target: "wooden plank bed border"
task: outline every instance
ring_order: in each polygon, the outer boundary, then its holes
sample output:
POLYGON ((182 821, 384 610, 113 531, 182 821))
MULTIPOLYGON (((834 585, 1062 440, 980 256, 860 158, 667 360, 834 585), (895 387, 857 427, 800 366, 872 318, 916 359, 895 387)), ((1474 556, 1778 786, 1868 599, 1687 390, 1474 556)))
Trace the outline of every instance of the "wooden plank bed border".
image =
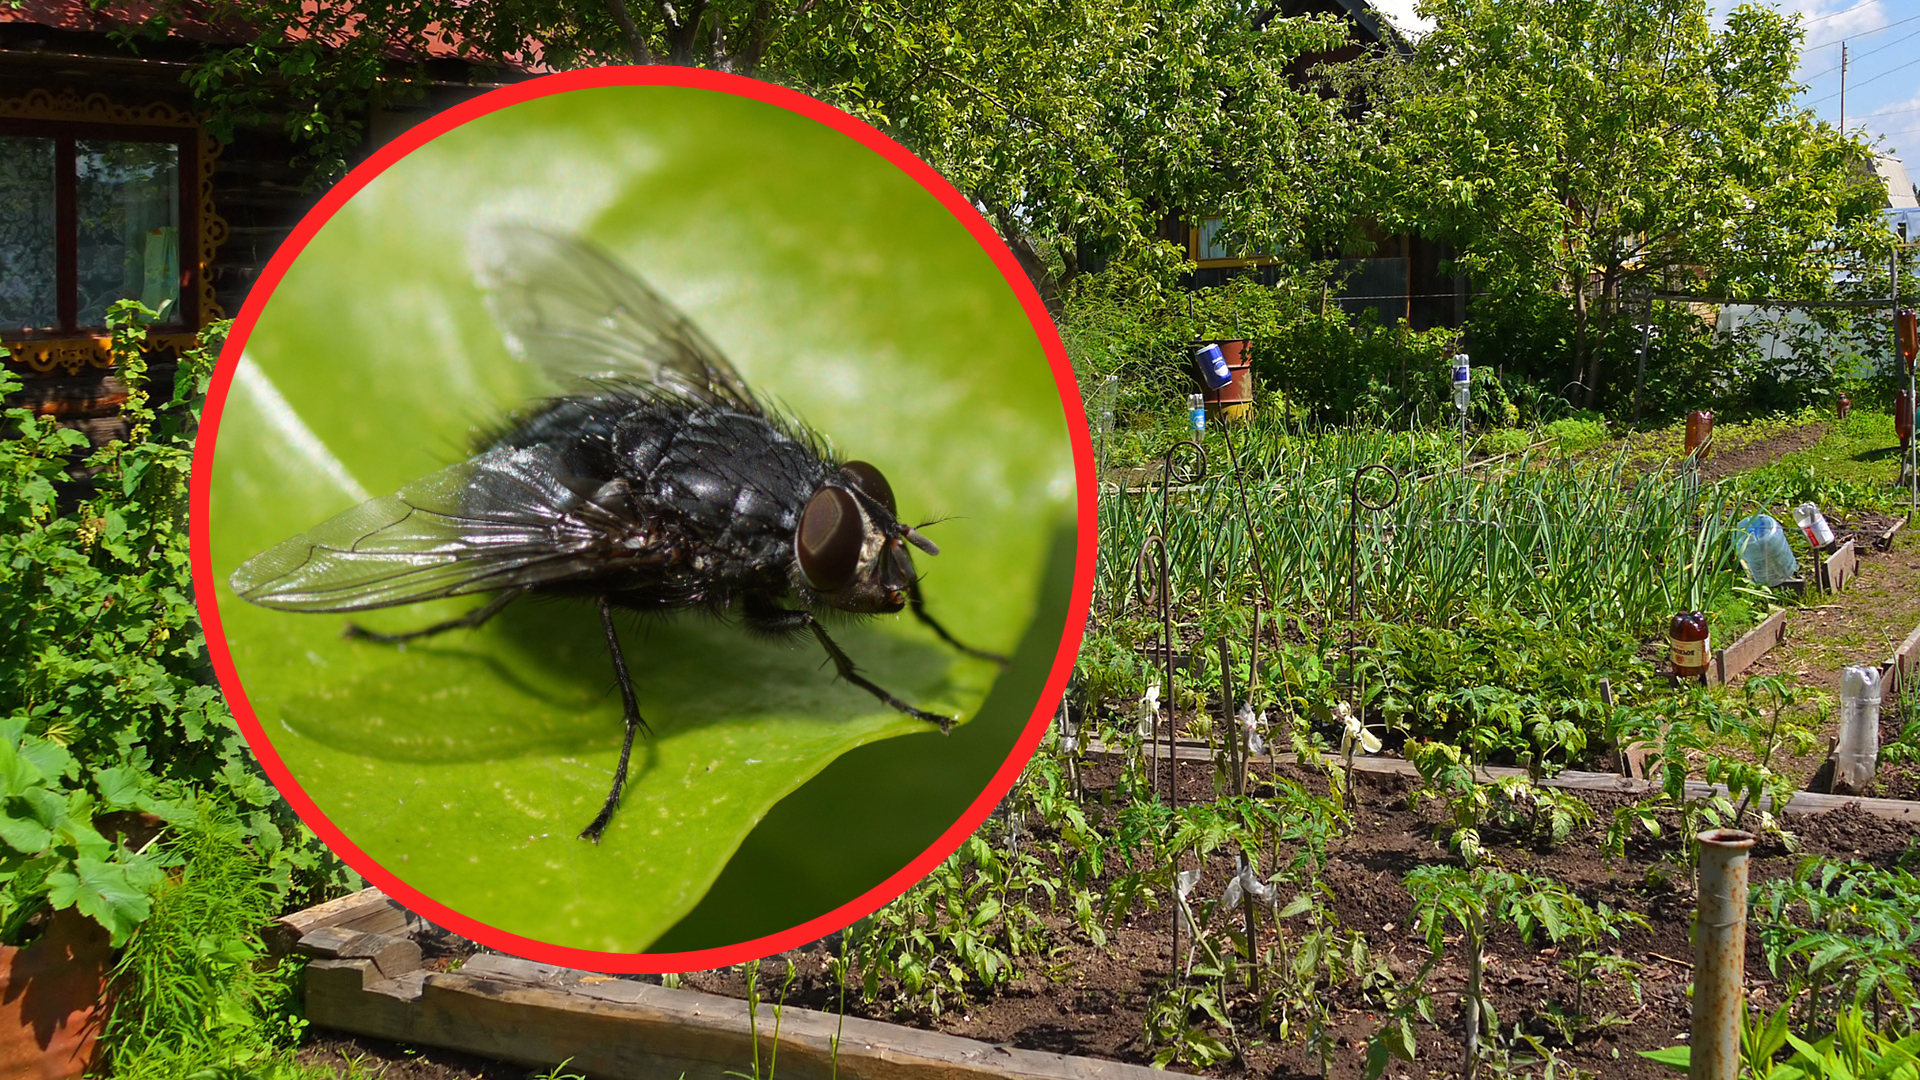
POLYGON ((1916 653, 1920 651, 1920 627, 1916 627, 1896 649, 1889 659, 1882 664, 1881 694, 1884 707, 1890 697, 1896 696, 1902 689, 1906 681, 1913 673, 1916 663, 1916 653))
MULTIPOLYGON (((279 920, 280 935, 301 931, 296 948, 312 958, 305 973, 305 1017, 319 1027, 409 1043, 447 1047, 535 1068, 549 1068, 571 1058, 570 1068, 602 1080, 728 1080, 745 1070, 775 1051, 776 1009, 763 1001, 756 1023, 744 1001, 490 954, 477 955, 453 972, 421 970, 419 945, 409 938, 339 925, 385 910, 384 923, 410 925, 416 917, 374 888, 279 920)), ((785 1080, 1046 1080, 1153 1080, 1175 1074, 1138 1065, 1009 1047, 902 1026, 788 1006, 778 1009, 777 1070, 785 1080)))
MULTIPOLYGON (((1797 791, 1783 811, 1794 816, 1812 815, 1852 804, 1868 814, 1885 820, 1920 821, 1920 802, 1853 796, 1839 796, 1797 791)), ((1639 797, 1661 789, 1659 783, 1607 773, 1566 770, 1555 776, 1541 779, 1541 786, 1566 790, 1616 792, 1639 797)), ((1378 775, 1397 775, 1418 779, 1419 772, 1412 762, 1400 758, 1355 756, 1354 772, 1378 775)), ((1480 783, 1491 783, 1504 778, 1528 776, 1525 769, 1483 765, 1475 774, 1480 783)), ((1176 746, 1175 755, 1179 761, 1212 761, 1212 753, 1207 747, 1189 744, 1176 746)), ((1727 793, 1724 786, 1689 780, 1686 787, 1689 799, 1727 793)), ((1253 755, 1253 764, 1298 764, 1295 753, 1253 755)), ((1088 753, 1111 756, 1123 753, 1095 743, 1089 746, 1088 753)), ((1338 768, 1338 761, 1328 758, 1326 762, 1338 768)))
POLYGON ((1715 654, 1713 669, 1715 682, 1722 685, 1748 668, 1784 639, 1788 611, 1784 608, 1773 613, 1733 644, 1715 654))
POLYGON ((1908 523, 1908 516, 1903 516, 1897 520, 1886 530, 1875 538, 1873 542, 1875 549, 1882 551, 1890 550, 1895 538, 1908 523))
POLYGON ((1820 585, 1827 592, 1840 592, 1858 574, 1858 559, 1855 541, 1849 540, 1820 564, 1820 585))

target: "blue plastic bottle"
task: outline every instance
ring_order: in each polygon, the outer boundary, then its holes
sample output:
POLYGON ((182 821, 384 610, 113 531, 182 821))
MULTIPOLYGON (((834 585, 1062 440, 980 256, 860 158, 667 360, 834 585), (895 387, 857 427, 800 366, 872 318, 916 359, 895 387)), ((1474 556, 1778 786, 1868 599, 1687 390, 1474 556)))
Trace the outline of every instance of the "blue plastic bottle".
POLYGON ((1762 586, 1773 587, 1794 576, 1797 571, 1797 560, 1791 550, 1784 531, 1778 522, 1769 515, 1759 514, 1739 522, 1736 536, 1741 560, 1753 580, 1762 586))
POLYGON ((1232 374, 1225 361, 1223 352, 1218 344, 1208 343, 1196 349, 1195 357, 1198 367, 1206 377, 1209 390, 1219 390, 1232 383, 1232 374))

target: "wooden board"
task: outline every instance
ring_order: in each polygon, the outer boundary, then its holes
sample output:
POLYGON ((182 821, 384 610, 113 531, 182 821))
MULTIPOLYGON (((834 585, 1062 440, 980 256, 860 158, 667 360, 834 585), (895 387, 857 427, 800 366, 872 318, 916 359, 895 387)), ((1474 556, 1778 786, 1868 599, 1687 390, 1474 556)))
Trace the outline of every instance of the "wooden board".
POLYGON ((1775 612, 1733 644, 1716 654, 1711 672, 1715 681, 1722 685, 1748 668, 1784 639, 1787 614, 1786 608, 1775 612))
POLYGON ((1840 592, 1857 575, 1858 561, 1857 550, 1854 541, 1850 540, 1822 562, 1820 569, 1820 583, 1822 588, 1829 592, 1840 592))
POLYGON ((1906 684, 1907 680, 1913 676, 1916 662, 1920 662, 1920 627, 1916 627, 1882 666, 1881 694, 1883 703, 1897 695, 1906 684))
MULTIPOLYGON (((368 888, 356 893, 289 914, 269 925, 263 934, 269 949, 277 955, 289 953, 311 933, 322 928, 385 934, 403 932, 420 919, 376 888, 368 888)), ((307 948, 307 955, 330 955, 307 948)))
POLYGON ((1873 545, 1877 550, 1884 551, 1890 550, 1895 538, 1908 523, 1908 518, 1904 516, 1892 524, 1888 529, 1875 538, 1873 545))
MULTIPOLYGON (((1769 807, 1775 811, 1798 816, 1815 814, 1850 805, 1883 820, 1920 821, 1920 802, 1802 792, 1796 792, 1785 808, 1769 807)), ((1662 786, 1652 781, 1608 773, 1568 770, 1540 781, 1541 786, 1565 790, 1614 792, 1637 797, 1652 793, 1662 786)), ((1355 757, 1355 772, 1418 778, 1418 769, 1408 760, 1392 757, 1355 757)), ((1528 776, 1524 769, 1498 766, 1481 766, 1475 772, 1476 781, 1487 784, 1504 778, 1528 776)), ((1686 786, 1688 798, 1700 798, 1715 794, 1727 794, 1724 785, 1709 785, 1701 781, 1688 780, 1686 786)), ((1299 763, 1294 753, 1255 755, 1251 762, 1270 765, 1299 763)), ((1183 746, 1176 751, 1179 761, 1212 761, 1208 752, 1183 746)), ((1120 753, 1094 743, 1089 747, 1088 754, 1120 753)), ((1325 758, 1323 764, 1339 767, 1337 759, 1325 758)))
POLYGON ((1152 1080, 1172 1074, 1135 1065, 1009 1047, 857 1018, 763 1002, 755 1016, 744 1001, 487 954, 476 956, 455 972, 407 971, 396 976, 383 968, 405 954, 390 936, 316 924, 339 913, 315 915, 295 920, 311 927, 300 945, 332 954, 309 962, 305 978, 305 1017, 320 1027, 391 1040, 446 1047, 544 1070, 571 1058, 569 1068, 601 1080, 722 1080, 759 1070, 793 1080, 1152 1080))

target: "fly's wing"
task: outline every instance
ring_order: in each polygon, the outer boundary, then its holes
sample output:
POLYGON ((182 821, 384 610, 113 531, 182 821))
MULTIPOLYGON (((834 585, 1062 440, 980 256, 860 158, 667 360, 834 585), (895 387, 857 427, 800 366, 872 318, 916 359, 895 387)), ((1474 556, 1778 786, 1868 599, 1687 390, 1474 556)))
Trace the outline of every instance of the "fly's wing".
POLYGON ((598 486, 571 476, 554 450, 540 447, 525 449, 499 448, 417 480, 393 494, 371 500, 245 562, 229 579, 241 598, 272 608, 309 612, 354 611, 569 580, 665 562, 650 523, 635 516, 622 482, 598 486))
POLYGON ((577 392, 579 380, 612 380, 653 386, 673 396, 759 415, 763 410, 722 352, 678 309, 596 247, 580 239, 523 223, 497 225, 482 233, 472 252, 476 277, 488 293, 487 303, 513 355, 541 367, 565 392, 577 392))

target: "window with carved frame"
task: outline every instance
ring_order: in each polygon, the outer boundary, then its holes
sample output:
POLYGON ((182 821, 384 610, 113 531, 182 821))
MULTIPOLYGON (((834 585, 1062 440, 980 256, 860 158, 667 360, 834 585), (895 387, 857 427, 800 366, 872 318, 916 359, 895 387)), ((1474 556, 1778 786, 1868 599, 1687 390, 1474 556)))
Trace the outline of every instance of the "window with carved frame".
POLYGON ((164 105, 127 109, 98 96, 38 93, 0 103, 0 339, 15 360, 39 371, 107 365, 105 313, 116 300, 136 298, 160 314, 154 327, 156 344, 181 345, 219 312, 205 278, 206 266, 225 229, 206 202, 213 147, 193 118, 164 105))

